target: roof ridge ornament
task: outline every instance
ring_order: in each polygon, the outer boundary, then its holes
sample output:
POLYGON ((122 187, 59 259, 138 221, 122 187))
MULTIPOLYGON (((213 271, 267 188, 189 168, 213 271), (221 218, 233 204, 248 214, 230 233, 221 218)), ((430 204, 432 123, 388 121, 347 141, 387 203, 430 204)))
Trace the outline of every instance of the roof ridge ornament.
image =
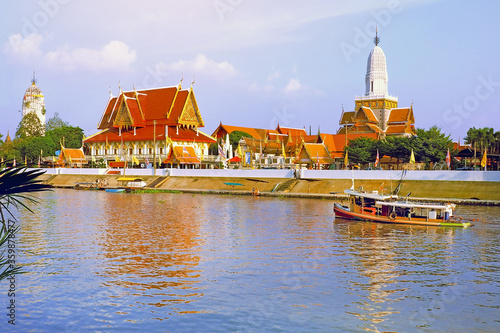
POLYGON ((374 42, 375 46, 379 46, 378 45, 380 42, 380 37, 378 37, 378 26, 376 26, 376 35, 374 39, 374 42))

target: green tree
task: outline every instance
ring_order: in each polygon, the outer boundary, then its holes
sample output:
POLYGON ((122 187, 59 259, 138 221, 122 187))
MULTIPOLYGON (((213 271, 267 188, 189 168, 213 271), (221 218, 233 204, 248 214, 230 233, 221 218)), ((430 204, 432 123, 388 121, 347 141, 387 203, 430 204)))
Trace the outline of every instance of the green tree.
POLYGON ((22 119, 18 125, 16 132, 16 137, 19 138, 34 137, 38 137, 43 136, 44 132, 44 127, 35 112, 30 112, 24 115, 22 119))
POLYGON ((46 124, 46 131, 50 131, 56 129, 70 126, 69 123, 64 121, 60 118, 58 113, 56 112, 53 117, 48 120, 46 124))
MULTIPOLYGON (((366 164, 374 161, 376 153, 376 141, 370 138, 363 137, 359 137, 348 142, 348 148, 344 150, 347 150, 348 150, 348 157, 350 162, 358 164, 366 164), (373 153, 375 150, 375 154, 373 153)), ((344 152, 345 157, 345 151, 344 152)))
POLYGON ((229 141, 233 148, 233 150, 237 148, 238 144, 242 137, 246 137, 250 138, 253 137, 249 134, 245 132, 239 131, 233 131, 233 132, 229 134, 229 141))
POLYGON ((14 215, 13 210, 26 209, 31 212, 30 205, 39 203, 35 198, 30 195, 34 192, 47 191, 51 186, 44 184, 37 178, 45 171, 39 170, 34 170, 28 171, 22 167, 5 168, 5 163, 0 165, 1 168, 0 173, 0 220, 1 224, 0 235, 0 281, 10 277, 15 274, 22 273, 20 267, 11 263, 4 255, 5 251, 9 244, 9 239, 14 238, 19 229, 15 222, 17 222, 14 215), (8 223, 10 221, 15 223, 8 223))

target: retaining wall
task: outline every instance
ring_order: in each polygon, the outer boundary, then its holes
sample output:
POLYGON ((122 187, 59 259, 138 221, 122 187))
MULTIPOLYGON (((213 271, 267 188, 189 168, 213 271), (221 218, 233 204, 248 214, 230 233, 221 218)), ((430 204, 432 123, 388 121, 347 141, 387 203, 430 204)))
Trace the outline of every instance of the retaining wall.
MULTIPOLYGON (((294 178, 294 169, 255 169, 251 170, 241 169, 156 169, 156 176, 189 177, 207 177, 240 178, 294 178)), ((423 170, 419 171, 407 171, 404 180, 462 181, 489 182, 500 182, 500 172, 496 171, 468 171, 423 170)), ((305 179, 343 179, 370 180, 397 180, 401 178, 402 170, 303 170, 300 170, 300 178, 305 179)), ((78 168, 50 168, 45 170, 47 175, 104 175, 107 169, 78 168)), ((154 169, 126 169, 124 174, 134 176, 153 176, 154 169)), ((120 170, 122 175, 124 170, 120 170)))

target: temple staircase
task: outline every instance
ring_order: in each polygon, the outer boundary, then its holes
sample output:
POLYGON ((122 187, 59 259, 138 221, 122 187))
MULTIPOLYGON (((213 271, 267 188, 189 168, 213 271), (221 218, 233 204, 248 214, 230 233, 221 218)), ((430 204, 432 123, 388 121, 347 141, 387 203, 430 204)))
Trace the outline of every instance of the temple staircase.
POLYGON ((161 186, 166 182, 169 177, 170 176, 162 176, 155 179, 144 187, 149 188, 157 188, 161 186))
POLYGON ((283 192, 287 193, 288 192, 295 186, 298 181, 297 179, 293 178, 291 178, 284 182, 279 185, 274 191, 275 192, 283 192))

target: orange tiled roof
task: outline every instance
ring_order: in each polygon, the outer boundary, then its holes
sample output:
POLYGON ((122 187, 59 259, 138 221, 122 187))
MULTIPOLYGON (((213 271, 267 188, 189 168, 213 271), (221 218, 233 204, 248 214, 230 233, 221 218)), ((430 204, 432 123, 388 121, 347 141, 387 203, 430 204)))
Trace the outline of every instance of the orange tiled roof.
POLYGON ((224 125, 221 123, 218 127, 213 133, 212 136, 218 138, 225 137, 226 133, 230 134, 235 131, 239 131, 247 133, 253 137, 254 138, 259 140, 263 140, 267 134, 268 130, 264 129, 253 128, 237 126, 224 125))
MULTIPOLYGON (((360 110, 361 111, 365 114, 368 121, 378 123, 378 120, 371 109, 372 108, 365 107, 361 107, 360 110)), ((359 114, 359 110, 357 114, 356 115, 356 119, 359 114)))
POLYGON ((399 125, 389 125, 386 130, 385 133, 388 134, 394 134, 392 135, 399 134, 414 134, 416 133, 414 128, 413 125, 401 124, 399 125))
POLYGON ((119 127, 116 123, 116 116, 120 117, 120 108, 126 107, 130 115, 130 126, 139 126, 152 125, 155 120, 159 124, 175 126, 183 124, 185 122, 196 127, 204 127, 204 123, 199 112, 192 88, 188 90, 183 90, 179 87, 166 87, 162 88, 158 88, 135 91, 120 92, 120 96, 110 98, 98 126, 100 130, 113 127, 119 127), (186 117, 186 112, 192 112, 186 117), (122 103, 125 99, 125 104, 122 103))
MULTIPOLYGON (((154 126, 147 126, 149 127, 137 128, 136 127, 135 134, 133 129, 121 131, 121 137, 119 130, 115 128, 107 129, 89 137, 84 140, 85 143, 110 142, 128 142, 149 141, 153 141, 154 137, 154 126)), ((217 141, 215 139, 200 131, 191 128, 167 126, 163 125, 156 125, 156 140, 165 140, 165 127, 168 131, 167 135, 172 141, 193 142, 205 142, 212 143, 217 141)))
POLYGON ((297 156, 296 163, 303 164, 333 164, 334 162, 330 156, 330 152, 328 150, 323 144, 319 143, 304 143, 301 148, 297 156))
POLYGON ((201 160, 197 157, 193 146, 173 146, 167 158, 162 162, 165 163, 182 164, 186 164, 201 163, 201 160))
POLYGON ((353 118, 355 114, 355 111, 347 111, 349 112, 344 112, 341 116, 341 118, 339 122, 340 125, 345 125, 347 121, 347 124, 352 124, 353 122, 353 118))
POLYGON ((389 116, 388 123, 398 123, 409 122, 413 124, 415 122, 413 114, 412 107, 408 107, 406 108, 396 108, 391 110, 389 116))
POLYGON ((286 127, 280 126, 279 123, 276 129, 280 134, 284 134, 291 135, 294 139, 307 136, 307 133, 305 129, 297 128, 286 127))

